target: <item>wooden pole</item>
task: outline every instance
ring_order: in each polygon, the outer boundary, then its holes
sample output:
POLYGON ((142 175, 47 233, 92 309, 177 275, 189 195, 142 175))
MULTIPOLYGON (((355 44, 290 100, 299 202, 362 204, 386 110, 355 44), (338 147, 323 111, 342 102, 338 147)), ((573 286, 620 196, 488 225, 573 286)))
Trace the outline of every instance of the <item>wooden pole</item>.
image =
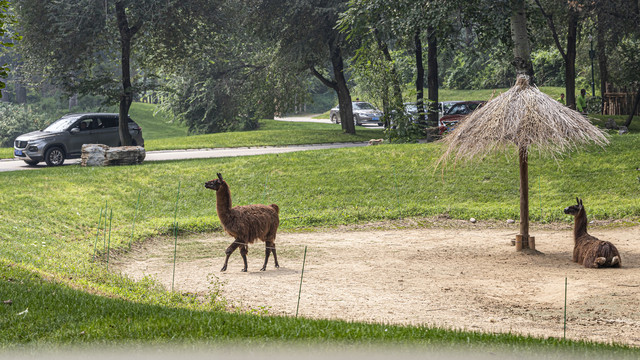
POLYGON ((529 243, 529 217, 528 194, 528 154, 526 145, 519 148, 520 188, 520 234, 516 236, 516 250, 519 251, 530 248, 529 243))

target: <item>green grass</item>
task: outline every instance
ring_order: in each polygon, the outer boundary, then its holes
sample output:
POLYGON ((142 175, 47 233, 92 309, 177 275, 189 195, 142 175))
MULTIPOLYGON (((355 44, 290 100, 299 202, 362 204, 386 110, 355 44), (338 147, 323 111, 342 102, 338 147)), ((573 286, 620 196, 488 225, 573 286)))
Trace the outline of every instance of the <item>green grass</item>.
POLYGON ((11 148, 0 148, 0 159, 9 159, 14 157, 13 150, 15 149, 11 148))
POLYGON ((604 358, 631 359, 638 357, 639 350, 621 346, 561 340, 552 338, 542 339, 504 334, 493 335, 459 330, 447 330, 418 326, 402 326, 271 316, 258 316, 247 313, 231 313, 201 306, 165 306, 144 301, 130 301, 118 298, 100 296, 75 289, 59 281, 53 281, 23 268, 0 261, 0 289, 3 299, 13 299, 13 305, 0 305, 0 350, 25 349, 24 345, 45 350, 65 345, 79 345, 86 344, 86 348, 96 350, 96 346, 116 345, 120 348, 133 345, 166 343, 175 346, 191 344, 199 346, 233 344, 235 348, 249 345, 253 348, 280 345, 314 346, 336 346, 343 348, 359 344, 361 349, 368 347, 397 346, 415 351, 469 351, 487 353, 542 355, 564 358, 568 355, 604 358))
POLYGON ((171 115, 159 110, 156 105, 145 103, 133 103, 128 114, 142 127, 145 141, 173 137, 184 137, 188 135, 188 131, 186 127, 173 118, 171 115))
MULTIPOLYGON (((135 282, 107 271, 107 257, 128 251, 138 191, 142 193, 133 239, 136 243, 154 236, 172 234, 177 192, 180 184, 177 219, 180 238, 189 234, 220 230, 214 204, 215 194, 202 185, 220 171, 230 183, 234 205, 275 202, 280 205, 282 231, 384 220, 445 214, 457 219, 518 219, 518 170, 516 153, 492 156, 476 164, 460 164, 454 169, 433 169, 440 144, 402 144, 237 158, 205 159, 170 162, 151 162, 138 166, 95 168, 68 166, 31 171, 0 173, 0 288, 0 301, 13 300, 12 306, 0 304, 0 350, 24 345, 51 346, 62 344, 95 343, 99 344, 188 342, 195 343, 293 341, 312 344, 324 343, 402 344, 507 351, 566 351, 574 355, 638 357, 638 349, 570 341, 534 339, 507 334, 495 335, 425 328, 311 320, 221 312, 212 287, 204 304, 193 295, 166 292, 150 279, 135 282), (96 231, 100 212, 106 201, 114 213, 110 237, 96 231)), ((612 144, 604 149, 594 147, 570 154, 556 162, 532 154, 530 161, 530 201, 533 222, 571 221, 562 211, 577 196, 583 198, 591 219, 624 219, 636 224, 640 218, 640 162, 640 124, 632 123, 631 134, 611 136, 612 144)), ((266 122, 264 131, 278 132, 292 124, 266 122)))
POLYGON ((318 123, 287 122, 272 120, 260 120, 260 127, 256 130, 251 131, 219 133, 159 139, 145 140, 145 150, 164 150, 233 147, 264 146, 275 146, 340 142, 354 142, 367 141, 372 138, 383 138, 383 129, 369 129, 362 127, 358 127, 355 135, 345 134, 342 130, 341 125, 318 123))
MULTIPOLYGON (((496 156, 474 165, 462 165, 442 172, 433 168, 439 144, 405 144, 236 158, 145 163, 139 166, 92 168, 73 166, 0 174, 0 300, 13 300, 13 306, 0 305, 0 348, 13 348, 21 344, 41 346, 84 343, 156 343, 160 342, 217 343, 221 341, 292 341, 312 344, 327 343, 401 344, 509 351, 568 351, 573 354, 598 353, 638 356, 637 350, 578 342, 535 339, 507 334, 495 335, 425 328, 365 324, 340 321, 322 321, 222 312, 212 302, 198 303, 192 294, 166 293, 148 278, 138 283, 108 272, 105 243, 110 242, 110 257, 127 250, 138 191, 143 191, 134 237, 136 242, 154 235, 171 235, 178 185, 180 189, 177 217, 180 235, 221 229, 214 210, 214 193, 202 185, 220 171, 230 183, 235 205, 276 202, 281 206, 282 230, 286 230, 447 213, 453 218, 501 219, 518 217, 517 156, 496 156), (111 237, 95 236, 99 213, 106 200, 113 212, 111 237), (91 261, 96 246, 98 262, 91 261)), ((603 150, 595 148, 569 155, 557 163, 532 156, 530 167, 532 215, 534 221, 570 221, 561 211, 576 195, 583 197, 591 218, 618 218, 637 219, 640 214, 640 184, 637 172, 640 134, 612 137, 612 145, 603 150), (539 199, 545 211, 537 211, 539 199)))

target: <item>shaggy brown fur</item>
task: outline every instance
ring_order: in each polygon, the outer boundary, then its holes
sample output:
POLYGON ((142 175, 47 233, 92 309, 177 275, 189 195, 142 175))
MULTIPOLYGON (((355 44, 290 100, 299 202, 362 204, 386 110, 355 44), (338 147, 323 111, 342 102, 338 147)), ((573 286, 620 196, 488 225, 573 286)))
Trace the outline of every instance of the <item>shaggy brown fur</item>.
POLYGON ((592 236, 587 233, 587 218, 585 210, 581 200, 576 198, 577 204, 564 209, 564 213, 575 216, 574 235, 574 242, 573 261, 583 265, 588 268, 611 267, 615 267, 619 268, 621 265, 621 260, 619 252, 611 242, 606 241, 602 241, 592 236))
POLYGON ((226 256, 224 265, 220 271, 226 271, 228 260, 231 254, 239 247, 244 263, 243 273, 247 271, 247 261, 248 245, 259 239, 265 242, 265 261, 261 270, 265 272, 270 253, 273 253, 275 267, 279 268, 276 252, 275 243, 276 234, 279 224, 279 208, 276 204, 266 205, 258 204, 232 207, 231 195, 228 184, 223 180, 221 174, 217 173, 218 178, 205 183, 205 187, 216 191, 217 203, 217 213, 225 231, 230 235, 236 239, 225 251, 226 256))

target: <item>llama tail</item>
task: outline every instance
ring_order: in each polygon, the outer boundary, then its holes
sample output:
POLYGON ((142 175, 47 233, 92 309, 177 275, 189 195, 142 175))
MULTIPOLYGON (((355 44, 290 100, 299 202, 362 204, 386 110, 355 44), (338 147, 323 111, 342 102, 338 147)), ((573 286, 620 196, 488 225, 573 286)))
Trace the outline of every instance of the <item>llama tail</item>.
POLYGON ((276 213, 279 214, 279 206, 275 204, 270 204, 271 207, 275 209, 276 213))

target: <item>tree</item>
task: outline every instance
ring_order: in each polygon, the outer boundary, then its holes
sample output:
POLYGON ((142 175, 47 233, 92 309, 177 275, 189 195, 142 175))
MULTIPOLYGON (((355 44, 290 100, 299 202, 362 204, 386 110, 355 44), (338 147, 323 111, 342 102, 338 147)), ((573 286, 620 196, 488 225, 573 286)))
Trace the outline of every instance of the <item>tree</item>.
POLYGON ((640 58, 637 50, 640 43, 640 3, 635 0, 599 0, 592 2, 588 9, 592 19, 596 24, 597 37, 596 35, 602 102, 607 88, 606 84, 613 79, 618 84, 636 90, 632 109, 623 126, 629 127, 640 102, 640 77, 637 70, 640 65, 640 58), (608 67, 609 57, 613 57, 614 61, 617 65, 610 71, 608 67))
MULTIPOLYGON (((51 82, 62 87, 71 94, 75 93, 107 95, 113 102, 118 102, 120 119, 119 133, 122 145, 131 145, 131 139, 127 124, 128 111, 135 94, 139 89, 140 83, 135 83, 131 64, 135 56, 133 49, 135 45, 156 42, 164 44, 166 48, 175 48, 176 42, 191 41, 195 30, 202 24, 208 24, 211 20, 202 18, 216 13, 215 2, 202 0, 108 0, 104 1, 86 0, 71 0, 62 2, 53 0, 16 0, 15 5, 24 38, 23 50, 26 54, 32 71, 40 70, 51 82), (194 31, 185 30, 185 25, 194 31), (182 21, 175 21, 178 16, 182 21)), ((139 46, 138 51, 142 52, 156 50, 163 47, 139 46)))
MULTIPOLYGON (((10 12, 9 1, 5 0, 0 0, 0 49, 4 48, 13 47, 13 41, 17 41, 21 37, 14 33, 9 33, 7 29, 7 25, 13 22, 13 16, 10 12)), ((4 63, 0 68, 0 99, 2 96, 2 89, 4 89, 6 85, 2 79, 6 79, 8 76, 9 67, 4 63)))
POLYGON ((553 1, 545 7, 540 0, 535 0, 542 14, 546 19, 550 30, 557 48, 563 57, 565 65, 565 83, 566 100, 567 106, 576 109, 575 84, 576 73, 575 66, 577 53, 576 48, 578 23, 583 13, 583 7, 578 1, 571 1, 561 2, 553 1), (566 20, 560 24, 566 27, 566 48, 561 44, 556 22, 554 19, 554 15, 564 16, 566 20))
POLYGON ((291 70, 295 67, 300 71, 308 71, 326 86, 334 90, 338 98, 343 131, 350 134, 355 134, 351 101, 351 96, 348 84, 344 60, 349 51, 344 35, 337 30, 336 26, 339 14, 346 9, 347 0, 246 0, 246 9, 251 9, 249 14, 251 21, 255 26, 255 34, 262 37, 266 41, 274 41, 278 57, 292 65, 291 70))
POLYGON ((154 56, 144 60, 167 74, 174 74, 166 80, 170 90, 165 94, 165 104, 188 126, 191 133, 203 133, 255 129, 258 125, 258 118, 273 117, 275 113, 285 112, 306 100, 304 95, 309 86, 309 74, 307 69, 301 70, 295 62, 290 62, 279 56, 275 43, 254 34, 253 21, 245 4, 234 0, 219 3, 217 28, 196 42, 176 44, 181 48, 170 51, 177 53, 169 58, 182 54, 183 60, 179 62, 167 61, 159 56, 167 52, 153 51, 154 56))

